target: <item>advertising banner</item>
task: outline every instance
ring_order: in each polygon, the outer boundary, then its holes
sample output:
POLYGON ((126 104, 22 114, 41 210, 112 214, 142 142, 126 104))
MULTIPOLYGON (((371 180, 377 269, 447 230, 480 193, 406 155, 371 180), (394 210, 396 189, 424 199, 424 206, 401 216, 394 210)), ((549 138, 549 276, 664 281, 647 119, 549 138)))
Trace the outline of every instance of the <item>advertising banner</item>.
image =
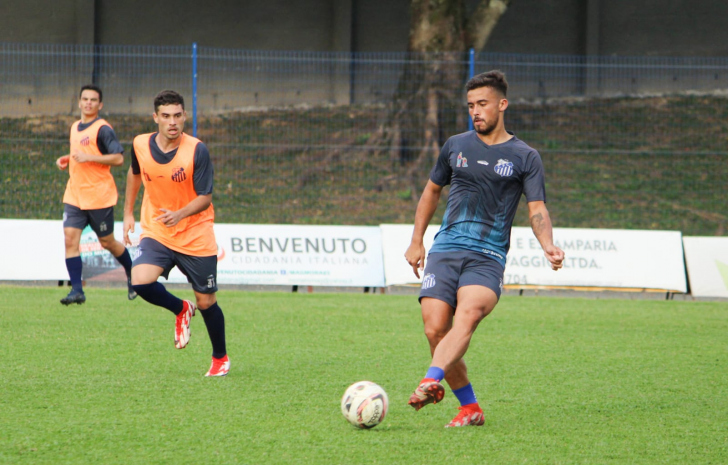
MULTIPOLYGON (((683 256, 681 232, 672 231, 612 230, 564 228, 554 228, 554 242, 565 251, 564 268, 556 272, 552 271, 531 229, 523 227, 513 227, 504 279, 504 285, 526 285, 660 289, 676 292, 687 292, 687 286, 683 256)), ((413 227, 401 225, 381 225, 387 285, 415 283, 419 281, 414 275, 411 268, 404 259, 404 253, 410 242, 413 227)), ((425 236, 425 246, 428 250, 439 226, 429 226, 425 236)))
POLYGON ((0 219, 0 280, 18 280, 22 281, 47 280, 68 280, 68 274, 65 264, 65 250, 62 221, 58 220, 36 220, 0 219))
MULTIPOLYGON (((420 279, 416 277, 411 266, 405 260, 404 255, 410 244, 414 227, 412 225, 390 224, 380 224, 382 241, 384 272, 387 286, 420 283, 423 275, 420 271, 420 279)), ((435 235, 439 229, 439 225, 430 225, 426 231, 423 242, 427 252, 430 249, 435 235)))
POLYGON ((215 231, 218 247, 218 283, 247 284, 381 287, 385 285, 383 272, 381 239, 379 227, 343 226, 265 225, 237 224, 215 224, 215 231))
MULTIPOLYGON (((380 227, 216 224, 215 231, 218 248, 218 284, 295 285, 380 287, 384 285, 380 227)), ((68 274, 65 265, 64 241, 61 221, 23 220, 0 220, 0 230, 3 260, 0 269, 0 280, 68 280, 68 274)), ((94 232, 88 226, 82 233, 80 245, 84 280, 99 281, 126 280, 123 268, 109 252, 102 248, 94 232)), ((130 234, 132 245, 129 249, 132 258, 137 257, 141 226, 137 222, 134 233, 130 234)), ((169 282, 186 283, 188 279, 175 267, 170 273, 169 282)), ((122 241, 123 223, 115 222, 115 237, 122 241)))
POLYGON ((685 252, 685 257, 689 279, 691 295, 698 297, 721 297, 728 298, 728 237, 684 237, 683 241, 685 252))

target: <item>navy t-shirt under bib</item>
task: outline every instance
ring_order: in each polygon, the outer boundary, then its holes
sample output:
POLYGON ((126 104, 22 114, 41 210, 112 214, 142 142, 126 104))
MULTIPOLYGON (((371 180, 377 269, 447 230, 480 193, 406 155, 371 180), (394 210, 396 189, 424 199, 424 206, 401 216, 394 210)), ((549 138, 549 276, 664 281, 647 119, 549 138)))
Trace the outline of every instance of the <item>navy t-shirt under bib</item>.
POLYGON ((538 152, 513 135, 509 141, 495 145, 486 145, 473 130, 449 138, 442 148, 437 161, 430 174, 430 180, 440 186, 451 185, 442 225, 434 240, 430 253, 460 250, 469 250, 484 254, 498 261, 504 268, 510 244, 511 229, 521 194, 525 194, 527 201, 546 201, 542 160, 538 152))

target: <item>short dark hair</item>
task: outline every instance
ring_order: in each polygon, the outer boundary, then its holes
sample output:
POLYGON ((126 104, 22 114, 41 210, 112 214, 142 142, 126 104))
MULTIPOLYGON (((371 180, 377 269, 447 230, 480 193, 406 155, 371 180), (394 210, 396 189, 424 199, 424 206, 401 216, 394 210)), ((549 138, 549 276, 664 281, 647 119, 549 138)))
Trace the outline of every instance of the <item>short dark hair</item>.
POLYGON ((175 91, 171 90, 164 90, 157 94, 154 100, 154 109, 155 113, 157 112, 159 107, 165 105, 181 105, 184 111, 184 100, 182 96, 175 91))
POLYGON ((94 84, 88 84, 83 86, 82 86, 80 91, 79 94, 79 98, 81 98, 81 96, 84 90, 91 90, 97 92, 99 96, 99 102, 103 102, 103 97, 101 88, 98 86, 94 84))
POLYGON ((505 74, 499 70, 493 70, 479 74, 468 80, 465 87, 466 91, 470 91, 482 87, 489 87, 501 93, 505 98, 507 95, 508 85, 505 74))

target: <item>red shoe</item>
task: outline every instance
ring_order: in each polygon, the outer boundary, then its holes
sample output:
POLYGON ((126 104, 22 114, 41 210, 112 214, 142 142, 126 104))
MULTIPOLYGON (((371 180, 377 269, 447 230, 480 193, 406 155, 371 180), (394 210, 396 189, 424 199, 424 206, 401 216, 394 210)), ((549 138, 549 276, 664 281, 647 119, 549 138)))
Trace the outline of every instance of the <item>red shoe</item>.
POLYGON ((412 406, 417 411, 427 404, 440 402, 443 398, 445 393, 444 388, 440 383, 434 380, 423 380, 410 397, 408 404, 412 406))
POLYGON ((209 370, 205 376, 208 377, 224 376, 228 374, 230 366, 230 362, 228 356, 226 355, 222 358, 212 358, 212 364, 209 370))
POLYGON ((446 428, 450 427, 473 426, 482 426, 484 423, 484 415, 482 409, 476 404, 471 404, 459 407, 460 412, 458 414, 450 423, 445 426, 446 428))
POLYGON ((195 313, 196 307, 190 300, 183 300, 183 310, 176 316, 175 333, 175 346, 177 349, 181 349, 185 348, 189 341, 190 337, 190 321, 195 313))

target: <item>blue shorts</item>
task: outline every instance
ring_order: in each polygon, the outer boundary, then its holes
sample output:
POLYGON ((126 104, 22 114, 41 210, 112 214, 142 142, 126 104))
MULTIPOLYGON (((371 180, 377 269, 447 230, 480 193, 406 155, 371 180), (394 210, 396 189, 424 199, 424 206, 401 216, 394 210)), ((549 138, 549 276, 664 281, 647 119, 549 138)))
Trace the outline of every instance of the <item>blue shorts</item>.
POLYGON ((84 210, 72 205, 64 203, 63 224, 63 228, 74 228, 82 230, 89 224, 93 231, 100 237, 104 237, 114 232, 114 207, 109 207, 100 209, 84 210))
POLYGON ((154 239, 146 237, 141 239, 138 250, 139 254, 133 261, 133 266, 148 264, 158 266, 164 270, 162 274, 167 280, 170 271, 175 265, 184 274, 194 290, 203 294, 211 294, 217 292, 217 255, 201 257, 188 255, 170 249, 154 239))
POLYGON ((470 251, 455 251, 453 252, 438 252, 429 254, 427 258, 419 300, 425 297, 431 297, 445 302, 455 309, 457 305, 457 292, 461 286, 477 285, 486 287, 494 291, 500 299, 503 283, 504 269, 500 263, 486 255, 470 251))

